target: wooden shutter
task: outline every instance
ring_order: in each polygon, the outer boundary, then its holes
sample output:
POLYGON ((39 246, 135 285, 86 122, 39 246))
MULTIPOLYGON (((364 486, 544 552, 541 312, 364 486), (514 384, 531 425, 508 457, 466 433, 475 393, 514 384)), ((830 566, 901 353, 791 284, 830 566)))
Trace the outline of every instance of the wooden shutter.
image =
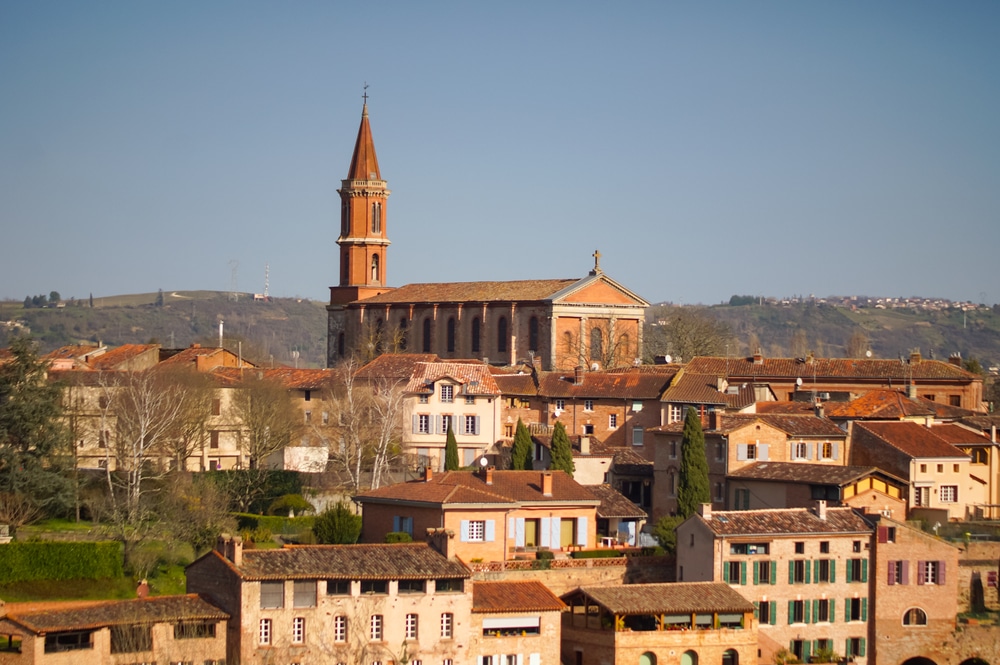
POLYGON ((469 534, 469 520, 461 520, 460 525, 460 542, 468 542, 469 534))
POLYGON ((895 561, 888 561, 888 574, 887 585, 896 585, 896 572, 899 562, 895 561))
POLYGON ((587 547, 588 525, 588 519, 586 516, 582 516, 577 519, 577 524, 576 545, 587 547))
POLYGON ((769 444, 758 444, 758 452, 757 461, 769 461, 769 456, 768 452, 769 448, 769 444))
POLYGON ((900 578, 901 584, 909 584, 909 561, 905 560, 899 562, 902 568, 900 578))
POLYGON ((882 543, 888 543, 888 528, 884 526, 879 526, 877 530, 877 542, 881 544, 882 543))
POLYGON ((945 582, 945 569, 946 561, 937 561, 938 569, 938 584, 942 586, 945 582))
POLYGON ((759 562, 754 560, 753 565, 753 584, 758 586, 759 582, 759 562))
POLYGON ((747 452, 748 448, 747 444, 737 444, 737 461, 747 461, 747 452))
POLYGON ((918 585, 923 585, 926 583, 925 574, 925 562, 917 560, 918 567, 917 582, 918 585))
POLYGON ((862 559, 861 564, 861 582, 868 582, 868 563, 869 563, 867 559, 862 559))
POLYGON ((485 520, 485 542, 495 542, 495 520, 485 520))
POLYGON ((829 601, 829 610, 828 614, 830 623, 835 623, 835 600, 831 598, 829 601))
POLYGON ((744 561, 740 561, 740 572, 741 570, 740 579, 740 584, 745 586, 747 582, 747 563, 744 561))

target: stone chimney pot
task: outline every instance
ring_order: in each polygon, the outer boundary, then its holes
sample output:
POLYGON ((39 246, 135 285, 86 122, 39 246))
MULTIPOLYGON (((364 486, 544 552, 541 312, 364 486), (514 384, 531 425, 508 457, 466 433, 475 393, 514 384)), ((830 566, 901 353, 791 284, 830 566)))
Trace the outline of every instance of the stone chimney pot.
POLYGON ((541 478, 542 492, 544 496, 551 497, 553 494, 553 478, 551 472, 546 471, 541 474, 541 478))

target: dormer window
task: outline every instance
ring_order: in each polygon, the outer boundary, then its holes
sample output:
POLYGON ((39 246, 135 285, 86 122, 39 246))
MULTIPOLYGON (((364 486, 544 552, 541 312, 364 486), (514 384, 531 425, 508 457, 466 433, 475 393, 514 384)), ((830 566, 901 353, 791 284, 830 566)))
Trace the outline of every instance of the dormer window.
POLYGON ((454 386, 449 384, 441 385, 441 403, 452 403, 454 400, 454 386))

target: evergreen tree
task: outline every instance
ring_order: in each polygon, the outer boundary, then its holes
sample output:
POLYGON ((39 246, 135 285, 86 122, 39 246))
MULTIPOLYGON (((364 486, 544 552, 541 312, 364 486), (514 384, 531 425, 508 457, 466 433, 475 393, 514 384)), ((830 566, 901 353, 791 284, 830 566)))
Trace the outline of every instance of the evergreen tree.
POLYGON ((313 531, 319 544, 356 544, 360 536, 362 525, 362 516, 354 514, 342 500, 334 508, 329 508, 315 518, 313 531))
POLYGON ((695 513, 700 504, 710 503, 710 491, 708 475, 708 465, 705 453, 705 440, 697 408, 688 408, 682 435, 681 450, 682 459, 679 474, 679 484, 677 492, 678 515, 685 518, 695 513))
POLYGON ((519 417, 517 425, 513 444, 511 466, 512 470, 530 470, 532 467, 532 444, 531 437, 527 428, 519 417))
POLYGON ((460 469, 457 441, 450 423, 447 430, 445 454, 445 471, 454 471, 460 469))
POLYGON ((573 460, 571 444, 562 421, 557 421, 554 427, 551 442, 551 460, 550 469, 555 470, 562 470, 572 476, 575 470, 574 460, 573 460))

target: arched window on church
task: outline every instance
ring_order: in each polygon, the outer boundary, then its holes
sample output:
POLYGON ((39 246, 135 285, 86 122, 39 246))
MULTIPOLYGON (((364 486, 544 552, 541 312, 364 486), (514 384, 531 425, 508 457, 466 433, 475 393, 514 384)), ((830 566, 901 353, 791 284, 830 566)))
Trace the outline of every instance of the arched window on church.
POLYGON ((425 353, 431 353, 431 321, 429 318, 425 318, 422 327, 422 351, 425 353))
POLYGON ((603 359, 603 353, 604 349, 603 340, 603 333, 601 329, 596 327, 591 330, 590 351, 590 356, 591 360, 600 361, 603 359))
POLYGON ((337 341, 337 352, 340 357, 345 357, 345 336, 343 332, 338 334, 337 341))
POLYGON ((454 317, 450 317, 447 322, 446 337, 447 347, 447 351, 451 353, 455 352, 456 346, 456 323, 454 317))
POLYGON ((927 615, 922 609, 914 607, 909 609, 904 613, 903 620, 903 625, 908 626, 920 625, 919 626, 927 625, 927 615))
POLYGON ((373 203, 371 211, 371 231, 373 234, 377 234, 381 233, 382 219, 382 207, 381 203, 373 203))
POLYGON ((378 283, 380 279, 380 274, 379 255, 375 254, 372 258, 371 270, 372 276, 372 282, 378 283))
POLYGON ((382 319, 377 319, 374 331, 374 337, 375 353, 379 354, 383 353, 385 346, 384 341, 384 323, 382 319))
POLYGON ((501 353, 507 352, 508 346, 507 321, 506 317, 501 316, 497 322, 497 351, 501 353))
POLYGON ((481 321, 479 317, 473 317, 471 324, 471 349, 473 353, 479 353, 481 350, 480 344, 481 332, 481 321))
POLYGON ((631 359, 630 352, 631 354, 630 339, 629 334, 625 333, 618 338, 617 347, 615 355, 620 359, 627 361, 631 359))
POLYGON ((529 320, 529 350, 538 352, 539 347, 539 326, 538 317, 532 316, 529 320))
POLYGON ((348 202, 345 199, 342 203, 341 235, 341 236, 345 237, 349 237, 349 210, 350 210, 348 202))
POLYGON ((341 262, 342 274, 342 285, 350 285, 350 252, 344 251, 341 262))
POLYGON ((408 321, 405 315, 400 319, 399 326, 399 347, 401 351, 405 351, 407 344, 407 333, 408 321))
POLYGON ((571 332, 567 331, 563 334, 564 348, 565 346, 565 352, 570 355, 574 355, 576 351, 574 344, 573 336, 571 332))

